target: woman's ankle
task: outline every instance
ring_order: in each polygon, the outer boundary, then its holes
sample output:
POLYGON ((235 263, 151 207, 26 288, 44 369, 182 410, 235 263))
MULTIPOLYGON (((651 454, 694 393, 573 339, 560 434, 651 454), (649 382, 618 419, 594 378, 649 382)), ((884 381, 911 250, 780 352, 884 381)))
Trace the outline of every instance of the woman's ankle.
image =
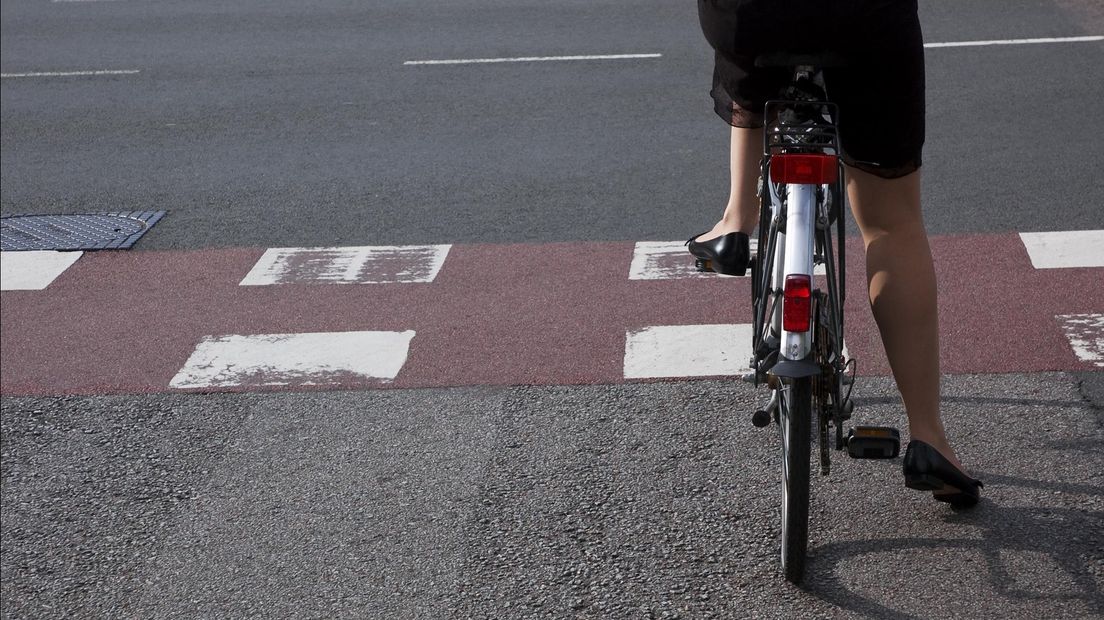
POLYGON ((746 231, 742 230, 738 222, 722 219, 716 223, 714 227, 709 231, 698 236, 696 240, 700 242, 709 240, 727 234, 735 232, 742 232, 746 234, 746 231))
POLYGON ((958 459, 945 434, 941 429, 933 430, 918 428, 910 428, 910 439, 914 440, 918 440, 931 446, 960 470, 965 471, 961 463, 958 459))

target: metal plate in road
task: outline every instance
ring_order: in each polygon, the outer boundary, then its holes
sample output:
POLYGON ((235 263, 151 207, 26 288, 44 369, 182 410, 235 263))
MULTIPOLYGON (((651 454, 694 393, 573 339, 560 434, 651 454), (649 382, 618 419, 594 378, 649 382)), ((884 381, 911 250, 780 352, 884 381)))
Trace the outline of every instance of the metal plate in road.
POLYGON ((166 211, 135 211, 133 212, 57 215, 24 214, 5 216, 0 220, 0 247, 3 251, 128 249, 159 220, 165 215, 166 211))

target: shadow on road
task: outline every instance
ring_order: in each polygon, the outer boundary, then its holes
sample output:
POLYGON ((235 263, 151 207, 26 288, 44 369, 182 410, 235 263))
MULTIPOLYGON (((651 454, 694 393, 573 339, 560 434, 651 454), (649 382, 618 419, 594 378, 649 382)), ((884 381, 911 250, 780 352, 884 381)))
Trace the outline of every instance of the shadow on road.
MULTIPOLYGON (((993 595, 1021 604, 1028 602, 1055 604, 1082 601, 1086 610, 1096 614, 1104 614, 1104 594, 1090 570, 1091 566, 1104 564, 1104 513, 1077 509, 1037 507, 1004 507, 984 498, 976 509, 948 513, 944 520, 949 524, 974 526, 980 535, 975 539, 951 539, 909 537, 834 543, 816 549, 810 572, 819 576, 808 588, 810 593, 828 602, 863 615, 890 618, 918 618, 922 617, 891 608, 846 586, 839 570, 852 562, 861 563, 863 555, 929 550, 954 551, 975 551, 983 558, 993 595), (1064 573, 1055 577, 1074 586, 1065 592, 1028 590, 1023 579, 1018 580, 1008 566, 1009 559, 1026 558, 1045 556, 1064 573)), ((1016 477, 982 473, 981 477, 992 485, 1015 486, 1059 493, 1090 496, 1097 505, 1104 496, 1104 487, 1049 482, 1016 477)), ((916 581, 929 581, 933 592, 961 586, 945 572, 928 575, 916 575, 903 566, 900 574, 916 581)))
MULTIPOLYGON (((1081 409, 1085 408, 1085 402, 1080 400, 1064 400, 1042 399, 996 397, 974 396, 952 396, 944 394, 940 399, 942 403, 949 403, 983 405, 999 405, 1017 407, 1045 407, 1050 409, 1061 408, 1081 409)), ((873 396, 865 397, 856 395, 853 399, 856 406, 865 405, 897 405, 901 404, 900 396, 873 396)))

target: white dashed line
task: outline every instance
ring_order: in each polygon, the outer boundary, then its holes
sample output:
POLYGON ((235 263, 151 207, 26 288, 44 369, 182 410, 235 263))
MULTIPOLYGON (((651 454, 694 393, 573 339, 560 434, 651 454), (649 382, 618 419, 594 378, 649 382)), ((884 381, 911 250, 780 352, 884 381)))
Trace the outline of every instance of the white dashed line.
POLYGON ((1074 352, 1082 361, 1104 368, 1104 314, 1077 314, 1073 315, 1061 315, 1056 317, 1060 322, 1074 352))
POLYGON ((655 53, 640 54, 590 55, 524 57, 490 58, 457 59, 445 60, 419 60, 405 61, 403 65, 451 65, 474 64, 509 63, 528 62, 573 61, 617 60, 661 58, 663 54, 655 53))
POLYGON ((978 47, 983 46, 1013 45, 1059 43, 1086 42, 1104 41, 1104 36, 1079 36, 1075 37, 1043 38, 993 40, 925 43, 924 48, 978 47))
MULTIPOLYGON (((698 278, 737 277, 742 276, 730 276, 709 272, 701 272, 697 270, 694 257, 689 254, 685 242, 675 241, 642 241, 635 244, 633 256, 630 266, 628 279, 633 280, 660 280, 698 278)), ((814 275, 825 275, 825 267, 819 264, 814 270, 814 275)), ((752 253, 756 252, 757 240, 751 238, 749 246, 752 253)), ((750 268, 746 275, 741 277, 750 277, 750 268)))
POLYGON ((278 386, 315 386, 335 385, 351 380, 362 381, 366 379, 387 382, 395 378, 406 361, 410 343, 416 332, 409 330, 402 332, 371 331, 288 334, 236 335, 205 338, 196 348, 184 366, 170 382, 170 387, 179 389, 278 386))
POLYGON ((380 246, 301 248, 269 248, 241 282, 241 286, 253 286, 298 283, 341 283, 364 284, 399 283, 428 283, 435 279, 448 255, 451 245, 426 245, 422 246, 380 246))
MULTIPOLYGON (((553 56, 509 57, 454 59, 410 60, 403 62, 405 66, 432 65, 456 65, 527 62, 572 61, 651 59, 663 57, 661 53, 640 53, 634 54, 587 55, 553 56)), ((1039 44, 1086 42, 1104 41, 1104 36, 1093 35, 1088 36, 1034 38, 945 42, 935 42, 923 44, 925 48, 944 48, 1039 44)))
POLYGON ((670 241, 668 242, 636 242, 628 276, 630 280, 656 280, 715 277, 716 274, 697 271, 694 258, 688 253, 685 242, 670 241))
POLYGON ((46 72, 12 73, 6 73, 0 74, 0 78, 31 78, 54 77, 95 76, 131 75, 140 73, 140 70, 93 70, 89 71, 46 72))
POLYGON ((0 253, 0 290, 43 290, 80 258, 83 252, 37 251, 11 251, 0 253))
POLYGON ((1032 263, 1035 269, 1104 267, 1104 230, 1090 230, 1086 231, 1068 231, 1025 233, 1020 233, 1021 239, 1030 257, 1032 263))
POLYGON ((748 324, 721 324, 717 325, 682 325, 654 326, 627 332, 624 361, 624 375, 626 379, 707 376, 733 376, 747 371, 752 348, 752 326, 748 324))

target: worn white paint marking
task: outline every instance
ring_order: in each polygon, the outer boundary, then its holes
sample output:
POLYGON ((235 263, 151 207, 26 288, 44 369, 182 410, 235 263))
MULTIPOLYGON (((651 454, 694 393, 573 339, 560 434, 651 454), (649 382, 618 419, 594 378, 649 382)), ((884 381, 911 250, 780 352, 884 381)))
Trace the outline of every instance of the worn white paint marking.
POLYGON ((747 324, 721 324, 717 325, 687 325, 655 326, 627 332, 624 362, 624 375, 626 379, 645 378, 737 375, 746 371, 752 348, 752 326, 747 324))
POLYGON ((658 53, 646 53, 642 54, 585 55, 561 56, 519 57, 487 58, 459 59, 429 60, 419 60, 405 61, 403 65, 449 65, 472 64, 507 63, 530 62, 606 60, 648 59, 663 57, 658 53))
POLYGON ((45 72, 13 73, 6 73, 0 74, 0 78, 29 78, 52 77, 94 76, 130 75, 140 73, 140 70, 96 70, 92 71, 45 72))
POLYGON ((43 290, 80 258, 83 253, 78 251, 71 252, 49 251, 10 251, 0 253, 0 290, 43 290))
POLYGON ((350 332, 211 336, 200 342, 184 366, 170 382, 171 388, 219 388, 249 386, 300 386, 331 385, 368 380, 390 381, 395 378, 406 361, 410 343, 416 332, 408 330, 403 332, 368 331, 350 332))
POLYGON ((1076 314, 1074 315, 1061 315, 1056 318, 1060 321, 1073 350, 1079 359, 1097 366, 1104 368, 1104 314, 1076 314))
MULTIPOLYGON (((696 269, 694 257, 689 254, 685 242, 671 241, 656 242, 652 241, 636 242, 629 272, 629 280, 656 280, 698 278, 735 277, 711 272, 701 272, 696 269)), ((814 268, 815 275, 825 275, 825 268, 821 265, 814 268)), ((750 242, 750 249, 753 254, 757 247, 757 240, 753 238, 750 242)), ((750 271, 743 277, 749 277, 750 271)))
POLYGON ((629 280, 654 280, 715 277, 719 274, 698 271, 695 266, 695 259, 689 254, 684 242, 673 241, 667 242, 636 242, 629 272, 629 280))
POLYGON ((1074 37, 1040 38, 993 40, 925 43, 923 47, 928 48, 972 47, 985 46, 1061 43, 1104 41, 1104 36, 1076 36, 1074 37))
POLYGON ((428 283, 435 279, 448 255, 451 245, 426 245, 422 246, 380 246, 301 248, 274 248, 267 251, 239 284, 251 286, 293 283, 428 283))
POLYGON ((1104 230, 1089 230, 1087 231, 1073 231, 1026 233, 1021 233, 1020 237, 1026 248, 1035 269, 1091 267, 1104 267, 1104 230))

